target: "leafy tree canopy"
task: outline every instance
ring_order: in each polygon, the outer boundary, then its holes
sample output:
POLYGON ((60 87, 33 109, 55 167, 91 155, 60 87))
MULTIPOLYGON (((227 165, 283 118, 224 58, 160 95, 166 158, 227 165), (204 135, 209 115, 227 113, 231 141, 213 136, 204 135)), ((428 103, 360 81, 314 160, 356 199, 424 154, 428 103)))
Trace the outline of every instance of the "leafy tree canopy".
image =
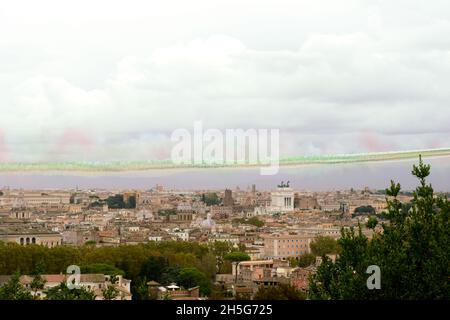
POLYGON ((183 268, 180 272, 178 278, 178 283, 182 286, 186 288, 191 288, 196 286, 200 286, 200 293, 204 295, 208 295, 211 293, 212 289, 211 281, 205 276, 205 274, 200 271, 196 268, 183 268))
POLYGON ((46 299, 51 300, 95 300, 95 294, 91 291, 86 288, 82 287, 78 289, 69 289, 64 281, 61 284, 55 287, 48 289, 46 293, 46 299))
POLYGON ((338 253, 339 249, 337 241, 331 237, 327 236, 317 236, 310 244, 311 251, 314 255, 319 256, 323 256, 329 254, 334 254, 338 253))
POLYGON ((304 254, 299 257, 297 265, 302 268, 307 267, 315 263, 316 259, 316 257, 314 254, 310 253, 305 253, 307 254, 304 254))
POLYGON ((256 293, 253 300, 305 300, 306 298, 305 294, 297 290, 293 286, 286 284, 280 284, 273 286, 261 286, 256 293))
POLYGON ((125 275, 124 271, 112 265, 104 263, 94 263, 92 264, 84 265, 80 267, 81 271, 81 273, 85 274, 88 273, 93 273, 109 275, 125 275))
POLYGON ((361 233, 361 228, 342 231, 342 236, 339 242, 342 251, 334 263, 326 257, 316 273, 312 278, 310 284, 310 297, 314 299, 448 299, 450 295, 449 272, 450 268, 450 230, 449 219, 450 205, 447 197, 435 196, 432 186, 426 180, 430 173, 430 166, 424 164, 420 157, 419 164, 413 166, 412 174, 418 178, 420 184, 413 193, 412 207, 407 210, 397 198, 401 189, 400 184, 391 181, 391 186, 386 191, 388 210, 384 215, 388 221, 381 224, 383 232, 374 234, 371 240, 361 233), (381 289, 367 290, 367 280, 369 276, 366 272, 370 265, 375 265, 380 268, 381 276, 381 289))
POLYGON ((221 200, 217 194, 218 193, 209 193, 207 194, 203 194, 201 199, 207 206, 218 205, 221 203, 221 200))
POLYGON ((33 298, 30 292, 26 289, 23 286, 20 282, 20 273, 16 271, 12 276, 9 282, 0 287, 0 300, 32 300, 33 298))
POLYGON ((353 218, 355 216, 369 214, 375 214, 376 212, 375 208, 374 208, 370 205, 366 206, 362 206, 355 208, 353 215, 352 213, 353 218))
POLYGON ((264 226, 264 222, 259 219, 256 217, 252 217, 247 219, 245 218, 237 218, 233 219, 233 223, 244 224, 253 225, 257 227, 260 227, 264 226))
POLYGON ((226 260, 234 262, 243 261, 248 261, 251 259, 249 255, 247 253, 243 252, 229 252, 231 253, 226 254, 224 258, 226 260))

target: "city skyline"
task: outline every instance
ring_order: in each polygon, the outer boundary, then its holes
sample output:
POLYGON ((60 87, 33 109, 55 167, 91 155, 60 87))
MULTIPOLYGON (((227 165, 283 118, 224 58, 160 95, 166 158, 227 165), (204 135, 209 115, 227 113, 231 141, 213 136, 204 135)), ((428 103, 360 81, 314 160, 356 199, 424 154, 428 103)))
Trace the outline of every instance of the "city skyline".
MULTIPOLYGON (((286 167, 281 167, 279 173, 273 176, 261 176, 258 168, 229 168, 153 170, 141 172, 112 172, 108 173, 90 172, 44 172, 0 173, 0 186, 6 187, 32 189, 74 189, 78 187, 84 189, 136 189, 147 190, 158 184, 177 189, 219 189, 239 187, 244 188, 255 184, 262 190, 272 190, 281 181, 291 181, 292 186, 298 190, 311 191, 343 190, 352 188, 359 189, 368 188, 383 190, 388 187, 390 179, 400 182, 404 190, 412 190, 417 186, 417 182, 410 174, 412 165, 418 161, 414 158, 405 160, 387 161, 363 163, 331 164, 321 164, 286 167)), ((430 181, 437 192, 450 192, 448 176, 450 168, 450 157, 438 157, 424 159, 433 166, 430 181)))

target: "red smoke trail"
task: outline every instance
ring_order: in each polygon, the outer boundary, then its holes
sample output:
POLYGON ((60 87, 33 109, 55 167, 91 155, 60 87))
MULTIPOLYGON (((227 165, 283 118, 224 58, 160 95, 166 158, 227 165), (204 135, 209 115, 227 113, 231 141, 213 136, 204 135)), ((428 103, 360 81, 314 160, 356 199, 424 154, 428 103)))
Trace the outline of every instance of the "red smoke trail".
POLYGON ((75 158, 71 157, 70 160, 75 161, 79 161, 83 159, 90 151, 93 144, 91 138, 88 133, 84 130, 75 128, 67 128, 63 133, 57 140, 55 147, 50 153, 50 156, 55 157, 63 158, 68 155, 71 155, 71 152, 76 151, 83 151, 83 154, 75 154, 75 158), (72 149, 75 148, 75 150, 72 149))
POLYGON ((382 141, 381 140, 377 134, 373 131, 365 130, 360 133, 359 140, 360 145, 365 148, 367 152, 378 152, 389 151, 393 146, 382 141))

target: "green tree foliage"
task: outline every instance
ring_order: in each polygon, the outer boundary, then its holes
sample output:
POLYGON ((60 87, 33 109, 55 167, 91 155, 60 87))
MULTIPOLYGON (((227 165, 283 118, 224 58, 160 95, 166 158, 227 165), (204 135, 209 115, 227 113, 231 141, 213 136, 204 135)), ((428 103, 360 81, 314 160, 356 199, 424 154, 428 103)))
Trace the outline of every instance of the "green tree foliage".
POLYGON ((113 300, 118 297, 119 293, 119 291, 116 286, 117 280, 118 282, 118 277, 115 275, 110 275, 109 283, 108 283, 106 288, 102 291, 103 297, 106 300, 113 300))
POLYGON ((90 273, 95 274, 116 275, 125 275, 124 271, 112 265, 104 263, 92 263, 94 264, 82 265, 80 268, 81 273, 86 274, 90 273))
POLYGON ((236 218, 232 220, 232 222, 238 224, 242 224, 253 225, 257 227, 261 227, 264 226, 264 222, 260 220, 256 217, 252 217, 247 219, 245 218, 236 218))
POLYGON ((329 254, 334 254, 338 253, 339 249, 338 242, 334 239, 332 237, 326 236, 317 236, 310 244, 311 251, 314 255, 319 256, 323 256, 329 254))
POLYGON ((232 243, 225 241, 213 241, 209 246, 211 253, 215 256, 217 264, 217 272, 220 273, 231 273, 231 265, 230 261, 225 259, 225 256, 231 252, 236 251, 236 249, 232 243))
POLYGON ((126 207, 126 205, 124 201, 124 198, 122 194, 116 194, 116 195, 108 197, 106 200, 106 204, 107 203, 109 208, 114 209, 121 209, 126 207))
POLYGON ((48 289, 46 293, 46 299, 51 300, 95 300, 95 294, 91 291, 83 287, 71 289, 68 288, 65 282, 62 282, 61 284, 55 287, 48 289))
POLYGON ((259 286, 258 290, 253 298, 255 300, 305 300, 306 298, 305 294, 300 291, 296 290, 293 286, 286 284, 280 284, 272 286, 259 286))
POLYGON ((385 214, 387 222, 382 224, 383 232, 375 234, 371 240, 362 234, 360 226, 358 231, 351 229, 342 231, 342 238, 338 241, 343 251, 333 264, 329 259, 324 259, 316 274, 312 277, 310 284, 310 292, 311 298, 322 299, 449 299, 450 295, 449 274, 450 267, 449 262, 450 232, 449 219, 450 205, 447 197, 435 196, 431 185, 426 183, 426 179, 430 173, 430 166, 424 164, 420 157, 419 164, 413 166, 412 174, 418 178, 419 184, 413 194, 412 208, 405 210, 405 206, 397 199, 400 191, 400 184, 392 182, 390 188, 386 189, 388 210, 385 214), (369 290, 366 285, 369 275, 365 272, 370 264, 379 266, 381 273, 381 289, 369 290))
POLYGON ((105 204, 107 204, 106 201, 101 201, 98 200, 94 201, 89 204, 89 208, 96 208, 101 207, 105 204))
POLYGON ((119 294, 119 290, 114 285, 110 284, 108 284, 106 289, 105 289, 102 291, 104 300, 113 300, 117 298, 119 294))
POLYGON ((297 267, 298 265, 298 261, 297 259, 293 257, 290 257, 287 259, 289 263, 290 268, 291 267, 297 267))
MULTIPOLYGON (((6 243, 0 242, 0 274, 12 274, 18 269, 24 274, 32 274, 38 265, 45 261, 45 273, 50 274, 66 273, 68 265, 80 265, 82 273, 123 274, 128 279, 132 280, 131 287, 133 293, 144 291, 134 287, 146 281, 155 280, 150 272, 143 271, 143 267, 150 257, 164 257, 167 262, 167 266, 160 277, 160 283, 166 285, 172 282, 176 282, 181 269, 191 267, 198 268, 211 282, 216 272, 216 257, 212 250, 206 245, 188 242, 169 241, 134 245, 124 245, 116 247, 106 247, 84 246, 77 247, 61 246, 50 248, 43 246, 35 245, 23 246, 13 243, 6 243)), ((145 298, 145 295, 136 295, 136 298, 145 298)))
POLYGON ((363 206, 357 207, 352 215, 353 217, 355 216, 369 214, 375 214, 376 212, 375 208, 369 205, 370 206, 363 206))
POLYGON ((208 296, 208 300, 231 300, 233 297, 233 292, 232 294, 231 290, 227 290, 225 285, 221 284, 215 284, 212 289, 212 291, 210 295, 208 296))
POLYGON ((172 266, 168 266, 164 271, 162 274, 160 283, 163 285, 168 285, 174 282, 177 282, 178 280, 178 276, 180 272, 181 268, 177 266, 171 267, 172 266))
POLYGON ((307 267, 315 263, 316 259, 316 257, 314 254, 310 253, 305 253, 299 257, 297 265, 302 268, 307 267))
POLYGON ((144 277, 145 278, 138 278, 135 282, 131 287, 132 296, 134 300, 148 300, 149 298, 149 294, 147 285, 148 279, 144 277))
MULTIPOLYGON (((109 208, 117 209, 128 208, 136 208, 136 196, 130 196, 126 202, 125 203, 123 194, 116 194, 116 195, 108 197, 106 200, 106 204, 107 203, 109 208)), ((101 202, 98 203, 101 205, 101 202)))
POLYGON ((32 300, 33 298, 30 292, 26 289, 23 286, 20 282, 20 273, 16 271, 12 276, 9 282, 0 287, 0 300, 32 300))
POLYGON ((203 295, 208 295, 211 293, 212 289, 211 281, 207 278, 205 274, 200 271, 196 268, 182 268, 178 276, 178 283, 185 288, 191 288, 196 286, 200 286, 200 293, 203 295))
POLYGON ((221 200, 217 194, 218 193, 209 193, 207 194, 203 194, 201 199, 207 206, 218 205, 221 203, 221 200))
POLYGON ((247 261, 248 261, 251 259, 249 255, 247 253, 243 252, 239 252, 235 251, 237 252, 231 252, 225 255, 224 259, 232 262, 247 261))
POLYGON ((34 299, 38 299, 40 298, 37 294, 38 291, 43 289, 45 285, 46 281, 41 275, 45 270, 45 264, 41 261, 42 262, 38 262, 32 274, 33 275, 33 279, 31 283, 30 284, 30 288, 33 293, 33 297, 34 299))
POLYGON ((37 291, 43 289, 47 280, 43 279, 41 275, 35 275, 33 278, 32 282, 30 284, 30 289, 32 290, 34 299, 38 299, 37 291))
POLYGON ((366 226, 366 227, 370 229, 374 229, 378 223, 378 221, 376 217, 374 216, 370 216, 368 219, 366 226))
POLYGON ((163 274, 168 271, 167 269, 169 266, 167 259, 163 257, 159 256, 150 256, 144 263, 141 268, 140 274, 141 278, 144 278, 161 283, 163 274))
POLYGON ((126 208, 136 208, 136 196, 130 196, 128 201, 125 205, 126 208))

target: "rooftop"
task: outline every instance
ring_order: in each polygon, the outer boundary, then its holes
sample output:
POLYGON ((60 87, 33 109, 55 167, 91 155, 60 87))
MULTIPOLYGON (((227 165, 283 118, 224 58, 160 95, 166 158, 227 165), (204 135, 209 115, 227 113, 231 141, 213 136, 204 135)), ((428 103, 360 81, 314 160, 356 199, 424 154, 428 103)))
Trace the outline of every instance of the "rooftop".
POLYGON ((0 235, 19 235, 28 234, 53 235, 59 235, 59 233, 40 227, 32 226, 34 227, 26 226, 1 226, 0 229, 0 235))

